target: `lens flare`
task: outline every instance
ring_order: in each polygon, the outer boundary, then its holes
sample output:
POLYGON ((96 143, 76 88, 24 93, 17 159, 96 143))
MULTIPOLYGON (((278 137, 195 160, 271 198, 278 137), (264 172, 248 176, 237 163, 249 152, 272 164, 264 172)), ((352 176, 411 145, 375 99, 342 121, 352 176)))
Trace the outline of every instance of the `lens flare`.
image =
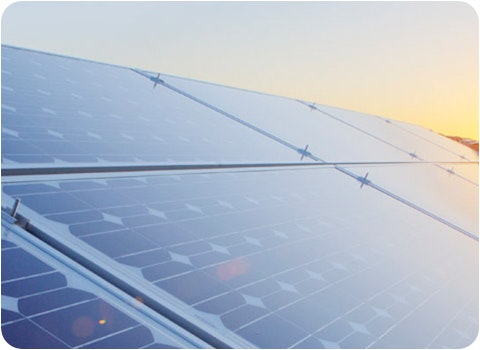
POLYGON ((86 338, 90 336, 94 333, 95 327, 95 326, 94 322, 90 318, 83 316, 78 318, 73 322, 71 330, 75 337, 80 338, 86 338))
POLYGON ((240 258, 223 264, 219 266, 216 271, 216 274, 219 279, 223 281, 227 281, 244 274, 248 271, 249 267, 249 263, 245 260, 240 258))

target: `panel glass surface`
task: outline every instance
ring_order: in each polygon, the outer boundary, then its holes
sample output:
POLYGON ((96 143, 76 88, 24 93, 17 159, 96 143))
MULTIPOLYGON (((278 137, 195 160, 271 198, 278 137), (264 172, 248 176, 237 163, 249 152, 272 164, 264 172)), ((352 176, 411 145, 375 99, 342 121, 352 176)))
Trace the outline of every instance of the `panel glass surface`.
MULTIPOLYGON (((395 124, 396 126, 405 130, 427 141, 435 144, 440 147, 448 150, 452 152, 460 155, 462 159, 477 161, 478 159, 478 153, 468 147, 463 145, 448 138, 444 136, 440 136, 433 131, 414 124, 408 123, 398 122, 398 120, 395 124)), ((449 135, 452 136, 459 136, 457 135, 449 135)))
POLYGON ((214 325, 220 334, 238 336, 257 347, 281 348, 296 347, 352 347, 409 348, 465 347, 475 339, 478 327, 478 242, 425 215, 366 186, 361 189, 358 181, 333 169, 322 168, 310 170, 214 173, 99 179, 10 184, 3 185, 4 194, 22 199, 22 214, 49 229, 51 237, 113 261, 118 274, 140 288, 152 289, 159 300, 174 310, 196 316, 199 326, 214 325), (45 202, 60 202, 50 207, 45 202))
POLYGON ((443 164, 442 166, 455 173, 458 174, 465 179, 469 180, 472 184, 474 184, 478 185, 479 181, 479 174, 478 163, 476 164, 443 164))
POLYGON ((130 69, 34 52, 2 46, 2 159, 4 166, 29 165, 33 164, 58 166, 72 164, 146 163, 173 163, 298 161, 298 154, 249 129, 242 127, 217 113, 172 91, 158 87, 154 88, 154 83, 130 69))
POLYGON ((191 348, 195 346, 162 325, 156 322, 155 327, 148 326, 142 318, 146 316, 138 312, 132 306, 120 301, 106 291, 95 285, 89 280, 33 246, 2 225, 2 335, 9 345, 18 348, 155 348, 191 348))
POLYGON ((368 179, 395 195, 415 204, 432 213, 478 236, 479 223, 478 219, 479 207, 478 186, 454 175, 456 168, 462 173, 471 174, 478 173, 478 164, 464 165, 449 169, 454 173, 450 173, 433 164, 413 164, 408 165, 373 166, 367 167, 350 167, 349 169, 361 174, 368 174, 368 179))
POLYGON ((374 136, 383 141, 385 145, 389 144, 393 147, 406 151, 413 154, 423 160, 432 161, 462 161, 467 160, 474 161, 478 161, 478 154, 467 148, 438 134, 421 127, 398 121, 383 118, 343 109, 324 105, 316 105, 317 111, 320 115, 329 115, 345 123, 344 125, 360 129, 369 134, 374 136))
POLYGON ((461 155, 465 154, 470 160, 478 161, 478 155, 458 147, 441 136, 430 133, 427 137, 422 133, 415 134, 401 128, 406 124, 398 122, 388 123, 385 119, 356 112, 320 105, 314 105, 318 110, 311 107, 307 103, 292 99, 258 93, 175 77, 167 76, 165 81, 180 89, 221 108, 238 117, 301 147, 308 144, 311 152, 325 161, 414 161, 417 157, 430 161, 462 161, 461 155), (329 115, 319 112, 325 110, 329 115))

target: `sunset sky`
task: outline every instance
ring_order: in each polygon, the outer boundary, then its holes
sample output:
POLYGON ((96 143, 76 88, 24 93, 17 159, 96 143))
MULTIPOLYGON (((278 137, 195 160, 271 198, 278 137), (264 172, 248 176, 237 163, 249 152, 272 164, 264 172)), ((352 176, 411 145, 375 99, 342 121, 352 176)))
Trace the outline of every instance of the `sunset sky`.
POLYGON ((28 2, 12 3, 2 1, 3 11, 1 34, 2 43, 110 63, 147 69, 169 74, 302 99, 419 124, 440 133, 478 139, 478 19, 475 9, 467 3, 457 2, 168 2, 48 2, 28 2))

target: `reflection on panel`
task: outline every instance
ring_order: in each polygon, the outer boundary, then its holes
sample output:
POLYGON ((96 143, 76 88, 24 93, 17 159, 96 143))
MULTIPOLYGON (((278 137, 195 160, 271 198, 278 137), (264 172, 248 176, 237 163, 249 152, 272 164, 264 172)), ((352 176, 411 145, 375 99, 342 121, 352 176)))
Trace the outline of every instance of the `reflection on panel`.
MULTIPOLYGON (((452 140, 445 136, 437 134, 433 131, 420 126, 415 124, 400 122, 398 121, 394 123, 398 128, 402 129, 428 142, 432 143, 445 150, 447 150, 458 155, 460 155, 461 159, 465 160, 478 161, 478 153, 466 146, 452 140)), ((453 136, 458 136, 456 135, 450 135, 453 136)))
POLYGON ((451 173, 458 174, 463 178, 468 180, 470 183, 475 184, 478 186, 479 180, 479 174, 478 163, 474 164, 447 164, 443 165, 443 167, 448 169, 446 170, 451 173))
POLYGON ((322 105, 315 105, 316 112, 320 115, 327 116, 341 123, 347 127, 355 128, 382 141, 384 145, 401 150, 408 153, 412 153, 412 159, 419 158, 423 160, 434 161, 462 161, 469 160, 473 161, 478 160, 478 154, 467 148, 463 147, 452 141, 421 127, 417 127, 417 131, 412 129, 411 125, 403 122, 377 117, 343 109, 322 105), (465 159, 461 156, 469 156, 465 159))
POLYGON ((154 288, 156 297, 167 303, 164 292, 178 302, 168 304, 175 312, 187 312, 200 318, 199 326, 214 325, 220 334, 238 336, 257 347, 281 348, 334 347, 464 347, 475 339, 478 327, 478 243, 441 223, 366 186, 361 189, 358 182, 330 168, 309 170, 290 170, 271 172, 245 172, 172 175, 35 183, 7 184, 2 187, 5 194, 20 198, 33 223, 43 219, 31 211, 45 216, 44 224, 55 238, 89 251, 92 247, 115 264, 119 274, 139 288, 154 288), (132 275, 125 271, 137 271, 132 275))
POLYGON ((234 347, 291 348, 462 348, 474 342, 478 327, 478 196, 478 155, 419 127, 331 107, 162 75, 165 84, 150 73, 2 46, 2 166, 9 168, 85 166, 85 171, 99 171, 92 165, 203 164, 297 162, 309 158, 335 162, 357 162, 348 166, 267 167, 206 170, 197 169, 154 172, 69 173, 52 175, 4 176, 2 190, 2 332, 11 346, 52 348, 191 347, 223 344, 234 347), (19 214, 27 220, 14 225, 9 214, 14 198, 20 198, 19 214), (65 263, 67 256, 79 260, 91 270, 85 274, 65 263), (141 295, 145 304, 129 304, 141 295), (370 162, 398 162, 394 164, 374 164, 370 162), (51 246, 29 235, 37 235, 51 246))
MULTIPOLYGON (((376 184, 438 216, 478 236, 478 187, 432 164, 417 164, 402 166, 396 165, 368 167, 352 167, 351 169, 359 173, 369 173, 368 178, 376 184)), ((459 170, 467 174, 478 172, 478 164, 462 165, 459 170)))
POLYGON ((129 69, 6 47, 2 47, 2 162, 11 166, 17 163, 52 164, 59 165, 73 163, 140 163, 144 162, 173 163, 280 161, 298 160, 298 155, 251 130, 239 126, 215 112, 176 93, 159 87, 153 88, 153 83, 129 69))
POLYGON ((14 232, 2 227, 2 335, 9 345, 19 348, 139 348, 147 347, 158 348, 175 348, 194 347, 194 344, 181 338, 163 325, 157 323, 154 329, 146 325, 134 308, 123 303, 105 291, 98 291, 92 282, 65 266, 57 268, 58 261, 52 260, 51 256, 40 251, 27 242, 19 239, 14 232))
POLYGON ((413 161, 420 159, 431 161, 463 161, 462 156, 473 161, 478 161, 478 155, 463 147, 459 147, 451 141, 420 128, 422 132, 411 132, 406 124, 356 112, 269 95, 168 76, 164 79, 169 84, 237 116, 242 119, 274 134, 291 143, 298 145, 309 145, 309 150, 315 155, 326 161, 413 161))

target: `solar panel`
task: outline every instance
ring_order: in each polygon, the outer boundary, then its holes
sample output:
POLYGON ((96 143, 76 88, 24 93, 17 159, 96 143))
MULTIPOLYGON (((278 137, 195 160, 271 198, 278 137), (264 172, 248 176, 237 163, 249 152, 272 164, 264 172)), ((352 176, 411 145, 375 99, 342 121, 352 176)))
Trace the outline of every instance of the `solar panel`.
POLYGON ((277 161, 290 161, 299 159, 296 154, 247 129, 238 127, 216 113, 173 92, 162 88, 153 89, 153 84, 130 69, 48 55, 6 47, 2 47, 2 56, 9 59, 2 64, 2 156, 5 166, 12 164, 68 164, 143 163, 173 163, 277 161))
MULTIPOLYGON (((418 205, 424 209, 476 235, 478 234, 478 185, 467 178, 456 176, 441 169, 432 164, 423 164, 421 165, 409 165, 401 167, 395 165, 378 167, 360 167, 350 168, 359 173, 369 172, 369 178, 376 184, 402 198, 418 205), (410 185, 398 179, 407 178, 415 179, 415 185, 410 185)), ((478 172, 478 164, 463 165, 463 168, 470 167, 470 174, 478 172)))
MULTIPOLYGON (((74 180, 57 182, 58 186, 34 194, 22 195, 24 184, 4 185, 4 192, 21 199, 23 204, 46 217, 37 219, 56 230, 55 239, 88 251, 92 247, 112 261, 117 273, 124 276, 125 265, 136 271, 132 284, 167 293, 178 301, 172 308, 178 312, 192 313, 207 325, 213 322, 222 333, 232 332, 257 347, 294 347, 311 338, 326 346, 335 341, 342 348, 351 342, 361 347, 382 344, 389 348, 403 343, 395 336, 397 327, 406 327, 402 319, 410 317, 436 318, 436 309, 444 302, 461 307, 476 300, 475 281, 470 278, 476 271, 477 250, 471 239, 424 215, 411 215, 412 209, 371 190, 360 190, 357 181, 337 175, 334 169, 175 175, 175 185, 166 180, 172 175, 128 178, 131 181, 105 179, 101 189, 83 190, 74 180), (343 334, 333 339, 328 330, 331 322, 346 324, 343 334), (360 322, 354 317, 359 309, 371 315, 360 322), (45 201, 58 203, 58 209, 45 212, 45 201), (275 329, 281 329, 282 337, 272 336, 275 329), (86 219, 89 229, 79 230, 86 219), (379 316, 388 327, 377 325, 379 316), (129 214, 129 203, 135 203, 135 209, 129 214), (438 293, 449 299, 429 297, 438 293), (432 240, 436 242, 436 251, 431 250, 432 240), (386 338, 392 341, 384 344, 386 338)), ((422 342, 428 343, 445 331, 440 323, 422 342)), ((453 321, 458 310, 454 307, 445 316, 445 322, 453 321)), ((412 331, 420 325, 411 320, 408 325, 412 331)), ((160 293, 159 303, 165 298, 160 293)), ((31 212, 30 219, 38 217, 31 212)))
POLYGON ((2 46, 2 239, 2 254, 7 264, 2 275, 2 329, 13 346, 22 332, 46 331, 42 341, 17 344, 23 347, 171 347, 354 348, 465 347, 475 339, 478 328, 478 155, 456 147, 449 141, 403 123, 311 103, 146 72, 2 46), (98 324, 85 340, 71 335, 66 328, 83 310, 99 321, 98 310, 105 308, 120 321, 107 332, 98 324), (82 276, 86 267, 88 276, 102 286, 101 292, 82 276), (65 268, 55 260, 68 261, 77 269, 65 268))
POLYGON ((127 304, 124 300, 115 297, 110 286, 100 286, 85 270, 80 277, 78 270, 73 269, 71 262, 52 259, 51 252, 29 236, 26 240, 16 229, 10 230, 2 224, 2 332, 5 339, 11 346, 22 348, 71 348, 75 347, 92 348, 136 348, 143 347, 166 348, 180 348, 201 346, 202 342, 171 324, 166 320, 161 320, 152 327, 141 307, 140 302, 127 304))
POLYGON ((302 145, 309 144, 311 150, 321 159, 329 161, 356 161, 360 159, 364 161, 401 161, 416 160, 412 155, 428 161, 461 161, 466 159, 477 160, 478 156, 472 151, 442 136, 408 124, 333 107, 249 91, 242 90, 170 76, 166 76, 165 81, 173 86, 221 108, 274 134, 292 143, 302 145), (356 140, 355 147, 349 146, 352 139, 356 140))
POLYGON ((451 142, 453 141, 446 137, 439 137, 439 135, 431 130, 426 129, 415 124, 399 122, 397 121, 395 125, 409 133, 410 133, 445 150, 448 152, 453 153, 460 156, 463 160, 470 160, 477 161, 478 155, 475 151, 456 142, 451 142))
POLYGON ((326 116, 336 121, 365 134, 395 149, 410 153, 414 153, 418 152, 417 156, 429 161, 461 161, 465 159, 461 156, 468 154, 472 160, 476 159, 476 155, 472 150, 466 149, 437 134, 429 133, 424 129, 420 129, 424 132, 415 132, 413 128, 407 123, 392 120, 380 117, 374 117, 357 112, 347 110, 323 105, 314 105, 315 110, 321 116, 326 116))

